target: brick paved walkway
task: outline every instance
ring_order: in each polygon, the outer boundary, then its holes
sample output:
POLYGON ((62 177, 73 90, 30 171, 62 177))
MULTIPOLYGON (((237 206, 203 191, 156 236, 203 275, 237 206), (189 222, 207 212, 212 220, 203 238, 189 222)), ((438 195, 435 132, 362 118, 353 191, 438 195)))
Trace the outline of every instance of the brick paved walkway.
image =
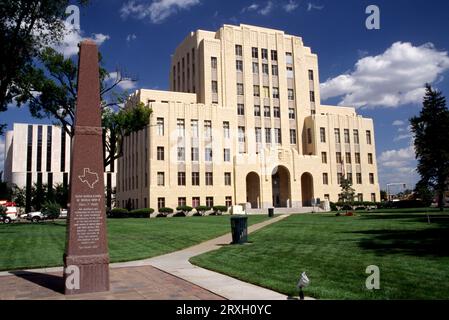
POLYGON ((179 278, 149 266, 141 267, 115 268, 110 269, 111 290, 106 293, 85 294, 73 296, 66 296, 62 293, 63 289, 63 279, 61 273, 47 273, 21 272, 11 276, 4 276, 0 278, 0 300, 48 300, 46 299, 69 300, 141 300, 145 299, 152 300, 222 300, 223 298, 204 289, 179 278))

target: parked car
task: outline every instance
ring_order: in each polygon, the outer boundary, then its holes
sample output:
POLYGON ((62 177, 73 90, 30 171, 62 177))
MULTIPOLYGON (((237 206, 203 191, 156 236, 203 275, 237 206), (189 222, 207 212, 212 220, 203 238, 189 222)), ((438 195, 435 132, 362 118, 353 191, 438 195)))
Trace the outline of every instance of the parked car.
POLYGON ((35 223, 42 221, 47 219, 47 218, 42 212, 38 211, 34 212, 31 212, 27 214, 27 220, 29 220, 35 223))
POLYGON ((16 208, 15 203, 9 202, 2 202, 1 206, 5 208, 6 208, 6 210, 4 214, 0 216, 0 222, 7 224, 18 220, 19 216, 19 211, 17 207, 16 208))
POLYGON ((64 219, 68 217, 68 210, 66 209, 62 209, 60 210, 60 214, 59 218, 64 218, 64 219))

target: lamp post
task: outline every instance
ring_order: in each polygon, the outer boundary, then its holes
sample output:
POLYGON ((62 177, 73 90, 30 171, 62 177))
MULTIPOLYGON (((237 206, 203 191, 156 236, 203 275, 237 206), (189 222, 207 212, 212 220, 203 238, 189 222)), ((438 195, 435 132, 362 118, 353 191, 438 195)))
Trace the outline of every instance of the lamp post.
POLYGON ((395 186, 403 186, 404 190, 406 189, 407 185, 406 183, 389 183, 391 184, 387 184, 387 200, 390 201, 391 201, 390 196, 390 187, 395 186))

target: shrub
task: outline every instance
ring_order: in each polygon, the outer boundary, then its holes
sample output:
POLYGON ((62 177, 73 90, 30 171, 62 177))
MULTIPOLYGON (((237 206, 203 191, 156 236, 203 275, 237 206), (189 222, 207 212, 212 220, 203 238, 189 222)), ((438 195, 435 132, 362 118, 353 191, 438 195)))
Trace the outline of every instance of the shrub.
POLYGON ((192 207, 188 206, 180 206, 175 209, 178 211, 180 211, 184 213, 188 213, 192 211, 193 209, 192 207))
POLYGON ((336 203, 330 202, 330 205, 331 211, 338 211, 338 207, 337 207, 336 203))
POLYGON ((158 213, 156 216, 156 218, 166 218, 167 216, 167 214, 163 213, 158 213))
POLYGON ((154 209, 150 208, 146 208, 148 209, 141 209, 130 211, 128 215, 131 218, 150 218, 151 214, 154 213, 154 209))
POLYGON ((354 210, 357 211, 363 211, 367 209, 366 207, 358 207, 354 210))
POLYGON ((228 208, 225 206, 214 206, 213 209, 216 214, 222 214, 226 212, 227 212, 228 208))
POLYGON ((342 210, 352 210, 352 206, 351 206, 347 204, 345 204, 344 206, 343 204, 342 210))
POLYGON ((180 211, 176 212, 173 216, 174 217, 186 217, 186 213, 182 211, 180 211))
POLYGON ((54 202, 46 202, 42 207, 42 214, 46 216, 49 219, 54 219, 52 220, 59 218, 60 214, 60 209, 61 209, 60 205, 54 202))
POLYGON ((171 208, 163 207, 164 208, 160 208, 158 211, 159 213, 166 214, 171 214, 175 211, 171 208))
POLYGON ((204 212, 210 211, 211 208, 206 206, 200 206, 196 208, 197 212, 201 214, 202 215, 206 213, 204 212))
POLYGON ((426 206, 426 205, 423 201, 417 200, 402 200, 404 201, 395 202, 394 201, 393 206, 398 209, 402 209, 419 208, 425 208, 426 206))
POLYGON ((127 218, 129 215, 129 213, 127 209, 119 208, 115 208, 110 211, 109 216, 111 218, 127 218))

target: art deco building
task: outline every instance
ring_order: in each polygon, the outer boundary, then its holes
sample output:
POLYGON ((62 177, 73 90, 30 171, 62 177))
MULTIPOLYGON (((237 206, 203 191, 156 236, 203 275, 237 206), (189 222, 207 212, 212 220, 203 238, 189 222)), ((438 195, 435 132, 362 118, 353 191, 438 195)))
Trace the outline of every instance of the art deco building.
POLYGON ((225 25, 216 32, 198 30, 190 34, 178 47, 172 57, 170 73, 170 91, 139 90, 129 99, 127 107, 132 107, 140 101, 154 109, 147 129, 127 137, 124 144, 124 157, 119 161, 117 182, 119 206, 141 208, 176 207, 180 205, 199 206, 247 204, 247 208, 258 209, 273 207, 297 209, 310 206, 318 199, 339 200, 341 178, 346 177, 352 180, 359 200, 375 201, 380 199, 377 170, 373 120, 358 116, 354 108, 322 105, 320 101, 318 58, 303 42, 300 37, 288 35, 281 31, 246 25, 225 25))

